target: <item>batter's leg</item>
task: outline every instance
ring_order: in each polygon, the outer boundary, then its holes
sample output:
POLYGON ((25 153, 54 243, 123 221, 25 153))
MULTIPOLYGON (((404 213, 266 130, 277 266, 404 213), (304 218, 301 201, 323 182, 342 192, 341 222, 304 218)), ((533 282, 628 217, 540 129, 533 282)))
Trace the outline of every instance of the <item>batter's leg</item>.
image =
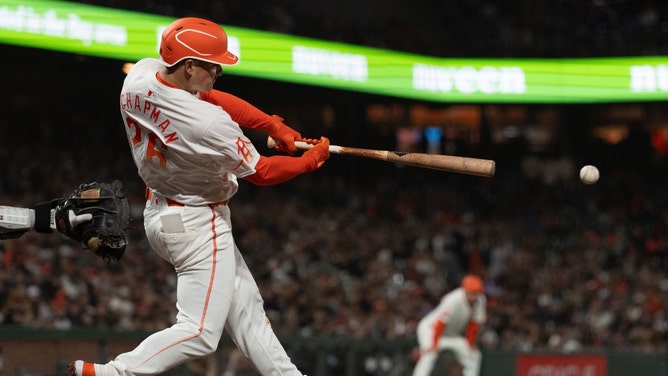
POLYGON ((235 247, 236 261, 236 271, 235 292, 230 309, 226 326, 227 331, 235 342, 242 353, 246 356, 261 375, 290 376, 301 376, 302 374, 292 362, 282 345, 277 338, 265 313, 263 300, 258 287, 239 251, 235 247))
MULTIPOLYGON (((188 227, 202 230, 180 234, 166 234, 159 231, 147 231, 148 239, 155 248, 170 250, 162 256, 172 260, 177 272, 177 305, 178 311, 176 324, 147 338, 133 351, 119 355, 116 359, 104 366, 112 366, 120 375, 129 375, 156 374, 161 373, 185 361, 207 355, 215 351, 222 335, 230 304, 234 294, 234 272, 235 264, 234 245, 231 231, 225 231, 229 226, 224 223, 227 219, 225 215, 221 216, 206 209, 186 208, 181 214, 188 227), (211 220, 217 223, 222 221, 214 233, 211 229, 211 220)), ((145 221, 155 220, 157 216, 147 215, 145 221)), ((104 376, 106 372, 96 372, 96 376, 104 376)), ((159 229, 159 226, 147 226, 147 228, 159 229)))

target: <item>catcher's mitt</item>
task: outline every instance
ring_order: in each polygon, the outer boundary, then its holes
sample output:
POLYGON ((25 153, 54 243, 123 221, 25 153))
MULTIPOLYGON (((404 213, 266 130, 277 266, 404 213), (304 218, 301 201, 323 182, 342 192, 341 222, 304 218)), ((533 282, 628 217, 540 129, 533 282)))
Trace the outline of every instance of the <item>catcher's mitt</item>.
POLYGON ((108 262, 112 260, 117 261, 123 256, 127 243, 127 231, 130 219, 129 212, 129 204, 121 182, 116 180, 111 183, 99 183, 95 182, 81 185, 74 191, 70 197, 62 199, 55 210, 55 221, 58 230, 69 237, 82 243, 89 249, 108 262), (74 215, 88 214, 92 214, 92 219, 73 226, 69 219, 74 215))

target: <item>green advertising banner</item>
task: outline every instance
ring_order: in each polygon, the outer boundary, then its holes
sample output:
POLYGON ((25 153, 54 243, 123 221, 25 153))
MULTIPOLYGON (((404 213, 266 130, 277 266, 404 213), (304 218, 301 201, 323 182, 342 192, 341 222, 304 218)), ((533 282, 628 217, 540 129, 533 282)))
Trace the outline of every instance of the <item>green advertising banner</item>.
MULTIPOLYGON (((229 48, 241 57, 238 65, 225 68, 226 74, 231 74, 435 102, 504 103, 579 103, 668 101, 668 56, 577 59, 446 59, 325 41, 223 25, 229 36, 229 48)), ((17 0, 0 0, 0 43, 24 46, 132 61, 145 57, 157 57, 159 35, 173 18, 61 1, 17 0)))

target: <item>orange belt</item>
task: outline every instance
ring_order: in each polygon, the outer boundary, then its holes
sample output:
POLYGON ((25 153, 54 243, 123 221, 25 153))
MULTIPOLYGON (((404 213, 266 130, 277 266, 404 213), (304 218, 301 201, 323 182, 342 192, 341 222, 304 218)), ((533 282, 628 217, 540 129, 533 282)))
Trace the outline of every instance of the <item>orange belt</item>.
MULTIPOLYGON (((176 201, 172 199, 166 197, 164 199, 168 206, 182 207, 186 205, 184 204, 176 201)), ((149 201, 153 199, 153 194, 151 189, 147 187, 146 189, 146 193, 145 195, 147 200, 149 200, 149 201)), ((220 201, 215 203, 209 204, 207 206, 212 207, 226 205, 228 201, 224 200, 225 201, 220 201)))
MULTIPOLYGON (((185 206, 184 204, 180 203, 169 198, 165 198, 165 200, 168 206, 177 206, 181 207, 185 206)), ((150 201, 151 200, 153 199, 153 194, 151 189, 150 188, 146 188, 146 199, 150 201)))

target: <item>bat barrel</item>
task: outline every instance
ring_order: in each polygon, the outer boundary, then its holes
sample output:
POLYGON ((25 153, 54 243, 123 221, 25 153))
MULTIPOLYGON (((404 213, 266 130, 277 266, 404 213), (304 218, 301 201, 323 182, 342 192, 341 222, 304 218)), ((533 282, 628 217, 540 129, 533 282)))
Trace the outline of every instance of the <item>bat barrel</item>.
POLYGON ((416 153, 410 153, 388 152, 387 160, 389 161, 438 170, 486 177, 490 177, 494 176, 496 167, 495 161, 491 160, 458 156, 416 153))
MULTIPOLYGON (((387 161, 419 167, 464 174, 486 177, 490 177, 494 176, 496 167, 495 161, 491 160, 458 156, 418 153, 411 153, 350 147, 334 145, 330 145, 329 149, 330 153, 387 161)), ((311 149, 313 145, 300 141, 295 142, 297 149, 311 149)), ((269 148, 275 148, 276 144, 274 140, 269 138, 267 144, 269 148)))

